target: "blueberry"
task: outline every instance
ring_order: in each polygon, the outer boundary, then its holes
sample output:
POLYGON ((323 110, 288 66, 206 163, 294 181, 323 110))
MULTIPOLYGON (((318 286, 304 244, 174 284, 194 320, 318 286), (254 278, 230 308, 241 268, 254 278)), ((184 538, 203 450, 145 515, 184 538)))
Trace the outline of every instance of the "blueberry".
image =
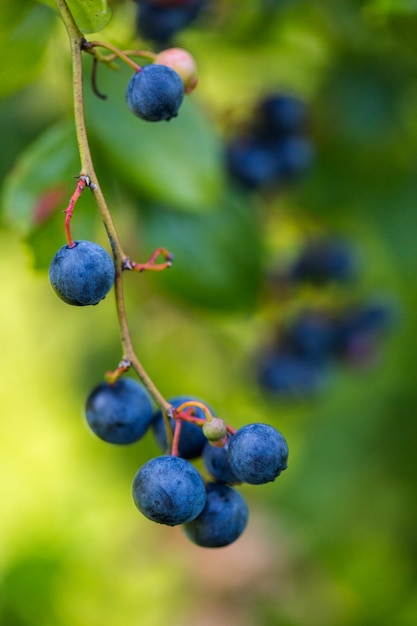
POLYGON ((218 482, 227 483, 238 483, 240 482, 231 469, 228 457, 228 442, 222 447, 214 446, 207 442, 203 450, 202 456, 204 464, 207 470, 218 482))
POLYGON ((314 151, 310 140, 302 136, 294 136, 285 137, 277 143, 275 148, 277 157, 279 158, 279 171, 283 179, 291 181, 305 173, 313 161, 314 151))
POLYGON ((206 487, 207 493, 207 498, 205 506, 199 516, 184 525, 183 529, 187 537, 198 546, 213 548, 226 546, 238 539, 246 527, 248 519, 248 507, 242 495, 232 488, 220 483, 208 483, 206 487))
POLYGON ((302 312, 292 321, 283 334, 282 339, 285 348, 297 355, 311 361, 322 363, 331 357, 334 351, 336 343, 336 326, 333 319, 318 312, 306 310, 302 312))
MULTIPOLYGON (((184 421, 183 420, 179 440, 179 456, 186 459, 192 459, 200 457, 207 440, 200 426, 184 421)), ((152 426, 153 432, 157 443, 161 450, 167 452, 167 442, 165 426, 162 413, 159 409, 155 414, 153 419, 152 426)), ((177 396, 168 400, 172 405, 176 408, 185 402, 194 400, 201 402, 207 406, 205 402, 194 396, 177 396)), ((205 413, 199 408, 195 408, 194 413, 196 417, 205 419, 205 413)), ((171 426, 173 431, 175 424, 174 419, 171 419, 171 426)))
POLYGON ((252 423, 244 426, 237 431, 230 440, 228 454, 229 462, 232 470, 240 481, 252 484, 263 484, 274 480, 281 472, 287 468, 288 450, 287 442, 281 433, 268 424, 258 423, 252 423))
POLYGON ((75 242, 74 247, 64 246, 54 255, 49 268, 49 277, 51 285, 57 295, 66 303, 78 306, 95 305, 107 295, 114 282, 115 273, 113 260, 107 251, 96 243, 81 240, 75 242))
POLYGON ((165 3, 160 3, 150 0, 141 0, 139 10, 137 14, 136 24, 138 33, 143 38, 148 39, 160 44, 166 44, 170 42, 175 34, 182 30, 195 20, 206 1, 207 0, 188 0, 188 2, 176 2, 165 3))
POLYGON ((142 119, 149 121, 154 121, 169 120, 178 115, 178 110, 182 102, 184 95, 184 88, 183 83, 178 73, 168 66, 153 64, 144 67, 133 75, 128 84, 126 95, 126 99, 129 107, 133 113, 142 119))
POLYGON ((345 283, 350 281, 356 276, 357 265, 355 257, 351 246, 346 242, 337 238, 329 237, 320 237, 314 239, 305 246, 300 255, 295 261, 291 270, 291 277, 298 282, 308 282, 320 286, 333 282, 345 283))
POLYGON ((377 345, 380 340, 382 335, 391 327, 394 321, 394 312, 392 308, 385 303, 369 302, 346 310, 337 323, 336 346, 336 352, 338 356, 358 363, 365 362, 374 357, 377 349, 377 345))
POLYGON ((234 138, 228 145, 226 149, 226 166, 231 177, 244 187, 255 189, 270 185, 279 181, 280 176, 281 160, 278 151, 261 140, 256 137, 250 136, 234 138))
POLYGON ((88 424, 93 432, 104 441, 115 444, 128 444, 138 441, 147 431, 150 427, 153 415, 153 408, 150 396, 144 387, 138 382, 130 378, 121 378, 113 384, 105 382, 95 387, 88 396, 85 412, 88 424))
POLYGON ((258 105, 256 112, 255 126, 258 134, 268 139, 274 139, 296 134, 303 133, 306 129, 308 118, 308 110, 306 105, 302 100, 287 94, 274 93, 266 96, 258 105))
POLYGON ((326 370, 321 366, 323 365, 289 351, 285 352, 272 352, 263 356, 259 361, 258 368, 257 377, 260 387, 266 391, 289 398, 302 398, 320 391, 323 387, 326 381, 326 370))
POLYGON ((133 499, 136 506, 147 518, 153 521, 170 526, 186 523, 196 518, 203 510, 206 500, 206 492, 204 483, 200 474, 187 460, 176 457, 164 455, 152 459, 139 469, 133 481, 133 499))

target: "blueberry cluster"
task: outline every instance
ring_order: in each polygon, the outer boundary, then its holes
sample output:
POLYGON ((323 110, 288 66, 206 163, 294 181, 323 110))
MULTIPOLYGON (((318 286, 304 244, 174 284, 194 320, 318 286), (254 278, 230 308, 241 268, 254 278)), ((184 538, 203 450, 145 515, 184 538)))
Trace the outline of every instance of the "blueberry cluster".
POLYGON ((144 516, 154 522, 170 526, 182 525, 186 536, 197 545, 204 547, 222 547, 230 544, 240 537, 248 522, 248 507, 244 498, 234 487, 238 483, 263 484, 275 480, 287 466, 288 446, 282 434, 270 425, 261 423, 248 424, 231 434, 218 428, 219 418, 214 417, 207 404, 192 396, 176 396, 169 401, 173 409, 181 407, 185 402, 198 405, 187 411, 186 418, 197 418, 198 424, 184 421, 174 413, 176 419, 170 418, 173 435, 176 422, 181 419, 181 427, 178 443, 178 455, 169 454, 162 412, 153 412, 152 403, 147 391, 139 382, 129 378, 120 378, 114 383, 101 383, 93 389, 87 398, 85 412, 88 425, 100 439, 112 444, 129 444, 140 440, 150 428, 162 452, 161 456, 153 457, 138 470, 133 480, 132 493, 134 503, 144 516), (210 477, 206 482, 190 460, 201 458, 210 477), (208 413, 200 408, 203 403, 208 413))
MULTIPOLYGON (((381 339, 392 326, 395 316, 391 305, 384 301, 370 299, 335 307, 305 307, 287 321, 279 324, 275 338, 257 359, 257 379, 261 388, 273 393, 291 397, 303 397, 320 391, 327 383, 329 366, 341 363, 357 365, 368 364, 376 355, 381 339)), ((321 237, 308 243, 286 273, 287 287, 289 280, 295 286, 309 285, 318 288, 336 284, 343 286, 350 285, 357 274, 357 264, 352 250, 346 242, 337 239, 321 237)))
POLYGON ((171 42, 176 34, 191 24, 198 16, 201 10, 206 3, 206 0, 135 0, 139 6, 136 19, 136 27, 138 35, 157 44, 165 45, 171 42))
POLYGON ((255 108, 252 119, 245 132, 229 141, 226 147, 226 164, 228 172, 232 179, 245 188, 257 190, 274 186, 281 186, 293 181, 306 171, 312 161, 313 155, 313 148, 307 132, 308 126, 308 111, 304 102, 297 98, 286 94, 278 93, 271 93, 261 100, 255 108))
POLYGON ((51 261, 49 269, 49 277, 51 285, 57 295, 66 303, 77 306, 95 305, 105 297, 113 285, 115 273, 113 260, 107 251, 97 244, 89 241, 80 240, 74 242, 73 246, 65 245, 59 249, 51 261))

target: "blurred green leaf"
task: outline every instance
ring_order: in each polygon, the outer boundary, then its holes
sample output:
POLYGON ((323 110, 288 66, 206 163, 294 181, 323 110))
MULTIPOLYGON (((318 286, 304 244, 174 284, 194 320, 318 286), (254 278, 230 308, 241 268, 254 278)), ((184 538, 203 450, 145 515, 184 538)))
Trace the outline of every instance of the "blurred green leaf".
POLYGON ((98 32, 104 28, 111 18, 111 10, 106 0, 67 0, 68 6, 78 26, 83 33, 87 33, 98 32))
MULTIPOLYGON (((103 29, 111 19, 112 12, 107 0, 66 0, 68 6, 79 29, 84 33, 92 33, 97 32, 103 29)), ((56 8, 56 3, 52 0, 36 0, 44 4, 56 8)))
POLYGON ((134 116, 127 107, 125 93, 131 74, 127 68, 117 73, 100 66, 98 80, 99 89, 108 96, 106 101, 99 100, 88 86, 86 90, 86 108, 87 124, 98 145, 100 156, 105 157, 109 175, 118 175, 125 184, 141 195, 176 209, 195 212, 215 210, 223 184, 223 172, 221 156, 222 145, 212 123, 202 111, 195 96, 186 97, 176 118, 168 122, 146 122, 134 116))
POLYGON ((242 196, 227 195, 223 198, 220 208, 216 211, 200 215, 177 213, 169 209, 154 207, 145 215, 145 237, 150 249, 165 246, 176 256, 171 270, 163 272, 158 283, 176 298, 182 299, 189 303, 214 309, 225 310, 245 310, 254 306, 257 299, 261 275, 261 251, 260 230, 253 209, 242 196))
POLYGON ((50 128, 24 151, 5 181, 1 201, 2 212, 7 222, 22 233, 26 234, 54 212, 65 197, 72 193, 71 184, 79 169, 79 162, 73 126, 65 123, 50 128))
POLYGON ((3 60, 0 66, 0 97, 2 98, 22 88, 36 79, 47 47, 48 40, 55 22, 54 13, 47 7, 36 5, 26 0, 21 0, 18 11, 14 2, 0 2, 0 29, 2 33, 0 40, 0 55, 3 60))

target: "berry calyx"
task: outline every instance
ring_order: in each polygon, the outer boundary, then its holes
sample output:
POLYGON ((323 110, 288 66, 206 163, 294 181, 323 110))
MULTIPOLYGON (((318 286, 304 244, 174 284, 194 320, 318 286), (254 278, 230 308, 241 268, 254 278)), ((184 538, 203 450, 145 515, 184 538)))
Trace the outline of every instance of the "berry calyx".
POLYGON ((59 249, 51 261, 49 269, 49 278, 51 285, 58 297, 68 304, 78 306, 95 305, 106 296, 113 285, 115 274, 114 263, 108 252, 98 244, 83 240, 77 240, 72 247, 66 245, 59 249))
POLYGON ((148 121, 153 121, 169 120, 178 115, 178 110, 182 102, 184 95, 184 86, 179 74, 170 67, 164 65, 152 64, 142 68, 132 76, 128 84, 126 95, 127 104, 133 113, 142 119, 148 121))

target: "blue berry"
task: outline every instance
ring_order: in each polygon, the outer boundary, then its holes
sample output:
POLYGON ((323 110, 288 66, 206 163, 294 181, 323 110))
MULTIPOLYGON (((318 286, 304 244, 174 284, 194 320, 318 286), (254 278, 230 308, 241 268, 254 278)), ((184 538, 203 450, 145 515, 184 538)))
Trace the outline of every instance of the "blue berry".
POLYGON ((164 455, 152 459, 139 469, 134 479, 132 492, 135 505, 147 518, 158 523, 173 526, 188 522, 196 518, 203 510, 206 500, 206 492, 204 483, 200 474, 187 460, 176 457, 164 455))
POLYGON ((294 354, 314 362, 321 363, 330 358, 335 349, 336 341, 336 329, 334 319, 319 312, 306 310, 302 312, 294 319, 284 332, 281 339, 284 346, 294 354))
POLYGON ((257 377, 260 387, 266 391, 286 397, 293 398, 301 398, 315 393, 323 388, 327 378, 327 373, 321 364, 305 358, 299 355, 288 352, 277 352, 265 355, 259 363, 257 377))
POLYGON ((374 357, 377 351, 377 346, 381 338, 388 329, 392 326, 395 317, 394 311, 387 303, 369 302, 346 310, 337 322, 336 327, 336 352, 338 356, 353 362, 359 363, 367 363, 369 359, 374 357))
POLYGON ((126 99, 129 107, 133 113, 142 119, 149 121, 154 121, 169 120, 177 115, 184 96, 184 88, 183 83, 178 73, 168 66, 153 64, 144 67, 133 75, 128 84, 126 95, 126 99))
POLYGON ((287 468, 288 450, 287 442, 281 433, 268 424, 255 423, 245 425, 236 432, 230 440, 228 454, 229 462, 232 470, 240 481, 252 484, 263 484, 274 480, 281 472, 287 468))
POLYGON ((232 488, 220 483, 208 483, 206 487, 207 491, 207 500, 204 508, 198 517, 184 525, 183 529, 187 537, 198 546, 213 548, 226 546, 238 539, 246 527, 248 519, 248 507, 242 495, 232 488))
POLYGON ((121 378, 113 384, 105 382, 94 388, 88 397, 85 411, 88 424, 93 432, 104 441, 115 444, 130 444, 141 439, 150 427, 153 415, 153 408, 150 396, 144 387, 138 382, 130 378, 121 378))
POLYGON ((308 168, 312 163, 314 154, 313 147, 309 139, 301 136, 292 135, 284 138, 277 143, 275 149, 280 162, 279 167, 279 172, 284 179, 291 181, 301 176, 308 168))
POLYGON ((228 457, 228 442, 222 447, 214 446, 207 442, 203 450, 202 456, 204 464, 207 470, 218 482, 227 483, 238 483, 240 482, 231 469, 228 457))
POLYGON ((344 283, 352 280, 355 276, 357 272, 357 265, 352 248, 348 243, 339 239, 328 237, 320 237, 314 239, 306 245, 304 249, 296 260, 291 270, 291 277, 296 281, 305 281, 320 286, 332 282, 339 282, 344 283))
POLYGON ((298 98, 285 94, 274 93, 267 96, 258 104, 255 122, 257 133, 267 139, 274 139, 289 135, 303 133, 306 129, 308 118, 308 112, 306 104, 298 98))
MULTIPOLYGON (((194 459, 200 457, 207 440, 200 426, 184 421, 183 421, 180 434, 178 451, 180 457, 187 459, 194 459)), ((167 452, 167 440, 164 421, 161 410, 159 410, 155 413, 152 425, 153 432, 157 443, 161 450, 167 452)), ((177 396, 167 401, 175 408, 188 401, 198 401, 207 404, 196 396, 177 396)), ((195 408, 194 411, 195 416, 201 419, 205 419, 205 413, 199 408, 195 408)), ((172 431, 174 430, 175 420, 170 420, 172 431)))
POLYGON ((50 283, 56 294, 66 303, 78 306, 95 305, 106 296, 113 284, 115 275, 114 264, 112 258, 106 250, 97 244, 89 241, 80 240, 72 247, 65 245, 57 252, 50 263, 49 272, 50 283))
POLYGON ((150 0, 141 0, 136 22, 138 34, 142 37, 156 42, 162 44, 166 44, 170 42, 175 34, 182 30, 195 20, 206 0, 190 0, 187 2, 180 2, 160 3, 150 0))
POLYGON ((279 182, 281 162, 279 152, 257 137, 247 136, 237 138, 232 140, 227 147, 226 152, 226 163, 230 176, 242 186, 252 189, 257 189, 275 183, 279 182))

